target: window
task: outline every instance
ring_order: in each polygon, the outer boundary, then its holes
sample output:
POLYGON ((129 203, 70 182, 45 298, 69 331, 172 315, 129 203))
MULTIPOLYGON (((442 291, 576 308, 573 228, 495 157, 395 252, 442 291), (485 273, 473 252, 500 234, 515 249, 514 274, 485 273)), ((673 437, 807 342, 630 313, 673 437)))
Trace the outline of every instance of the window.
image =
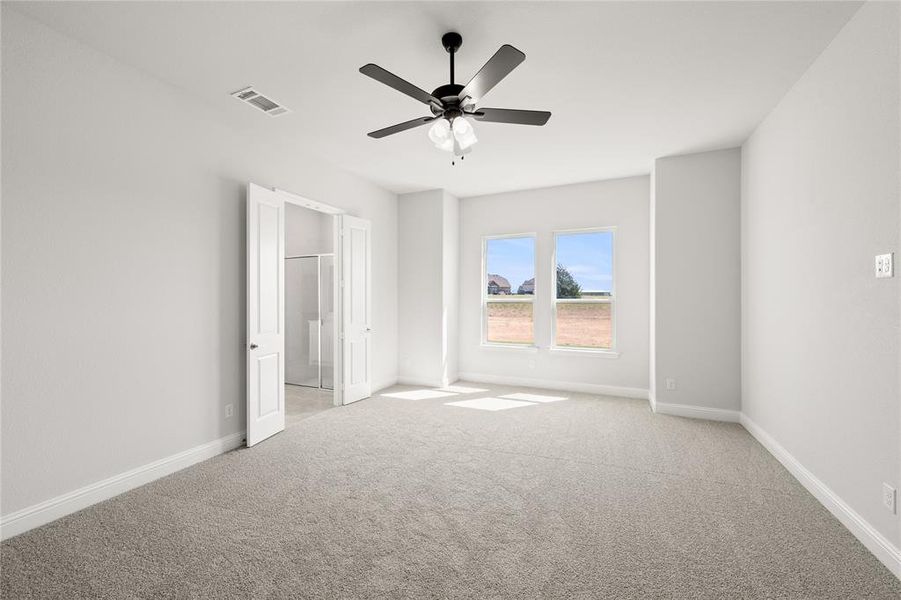
POLYGON ((556 291, 554 297, 554 343, 555 347, 600 350, 611 350, 614 346, 613 311, 614 307, 613 252, 614 233, 612 229, 595 230, 555 233, 555 263, 556 291))
POLYGON ((535 252, 535 237, 531 235, 484 238, 483 243, 483 284, 482 301, 483 343, 493 344, 534 345, 535 252))

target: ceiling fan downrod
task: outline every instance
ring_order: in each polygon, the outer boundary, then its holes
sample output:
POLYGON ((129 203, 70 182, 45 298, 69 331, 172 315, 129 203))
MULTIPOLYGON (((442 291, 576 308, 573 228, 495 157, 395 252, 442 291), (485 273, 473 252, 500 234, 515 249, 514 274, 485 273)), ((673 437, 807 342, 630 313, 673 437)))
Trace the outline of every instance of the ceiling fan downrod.
POLYGON ((450 66, 450 79, 449 84, 453 85, 455 80, 454 65, 454 58, 457 51, 462 45, 462 36, 456 32, 447 32, 442 37, 442 45, 449 54, 450 66))

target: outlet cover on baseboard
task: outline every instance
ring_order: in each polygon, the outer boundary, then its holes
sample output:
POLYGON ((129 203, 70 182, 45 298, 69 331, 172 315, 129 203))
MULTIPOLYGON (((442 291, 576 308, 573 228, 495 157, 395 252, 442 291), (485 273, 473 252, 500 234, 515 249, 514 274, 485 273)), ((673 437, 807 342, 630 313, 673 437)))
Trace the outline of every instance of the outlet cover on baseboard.
POLYGON ((665 389, 668 390, 672 391, 677 389, 677 384, 675 379, 673 378, 665 378, 665 389))
POLYGON ((892 514, 896 514, 896 510, 897 494, 895 488, 891 486, 887 483, 883 483, 883 504, 892 514))

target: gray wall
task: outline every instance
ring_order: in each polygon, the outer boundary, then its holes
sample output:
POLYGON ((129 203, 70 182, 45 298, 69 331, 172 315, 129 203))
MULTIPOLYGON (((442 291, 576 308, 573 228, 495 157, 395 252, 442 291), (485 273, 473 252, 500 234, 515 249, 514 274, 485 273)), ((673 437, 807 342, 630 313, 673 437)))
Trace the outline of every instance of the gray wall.
POLYGON ((901 305, 900 278, 874 279, 874 255, 894 251, 897 261, 901 234, 901 194, 899 190, 899 11, 898 3, 866 3, 744 145, 742 220, 743 303, 742 411, 894 545, 901 546, 900 520, 881 505, 882 482, 901 487, 901 305))
POLYGON ((182 93, 55 32, 3 6, 2 205, 2 512, 8 513, 243 429, 245 388, 245 191, 248 180, 290 190, 373 220, 373 389, 392 383, 396 377, 396 196, 309 157, 292 155, 246 131, 241 136, 218 121, 217 115, 182 93), (225 420, 223 407, 234 403, 235 417, 225 420))
POLYGON ((653 202, 654 207, 653 232, 655 251, 652 280, 654 301, 654 388, 657 402, 737 411, 741 408, 740 387, 740 150, 733 149, 657 159, 655 164, 653 202), (665 381, 668 377, 676 380, 676 390, 666 390, 665 381))

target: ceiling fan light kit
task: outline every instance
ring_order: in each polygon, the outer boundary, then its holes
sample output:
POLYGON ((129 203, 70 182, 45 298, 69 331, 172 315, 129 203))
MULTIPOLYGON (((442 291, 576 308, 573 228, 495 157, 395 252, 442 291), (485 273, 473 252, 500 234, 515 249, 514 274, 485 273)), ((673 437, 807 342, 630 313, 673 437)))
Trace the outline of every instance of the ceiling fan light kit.
POLYGON ((525 59, 525 54, 510 45, 503 45, 465 86, 454 83, 454 56, 462 45, 462 36, 455 32, 448 32, 442 38, 442 45, 449 55, 450 63, 450 83, 436 88, 431 94, 376 65, 371 63, 360 68, 360 72, 429 106, 432 116, 422 117, 371 132, 369 136, 377 139, 431 123, 428 137, 437 148, 461 158, 471 151, 473 145, 478 141, 470 119, 475 121, 541 126, 547 123, 552 113, 543 111, 485 108, 476 108, 483 96, 525 59))

